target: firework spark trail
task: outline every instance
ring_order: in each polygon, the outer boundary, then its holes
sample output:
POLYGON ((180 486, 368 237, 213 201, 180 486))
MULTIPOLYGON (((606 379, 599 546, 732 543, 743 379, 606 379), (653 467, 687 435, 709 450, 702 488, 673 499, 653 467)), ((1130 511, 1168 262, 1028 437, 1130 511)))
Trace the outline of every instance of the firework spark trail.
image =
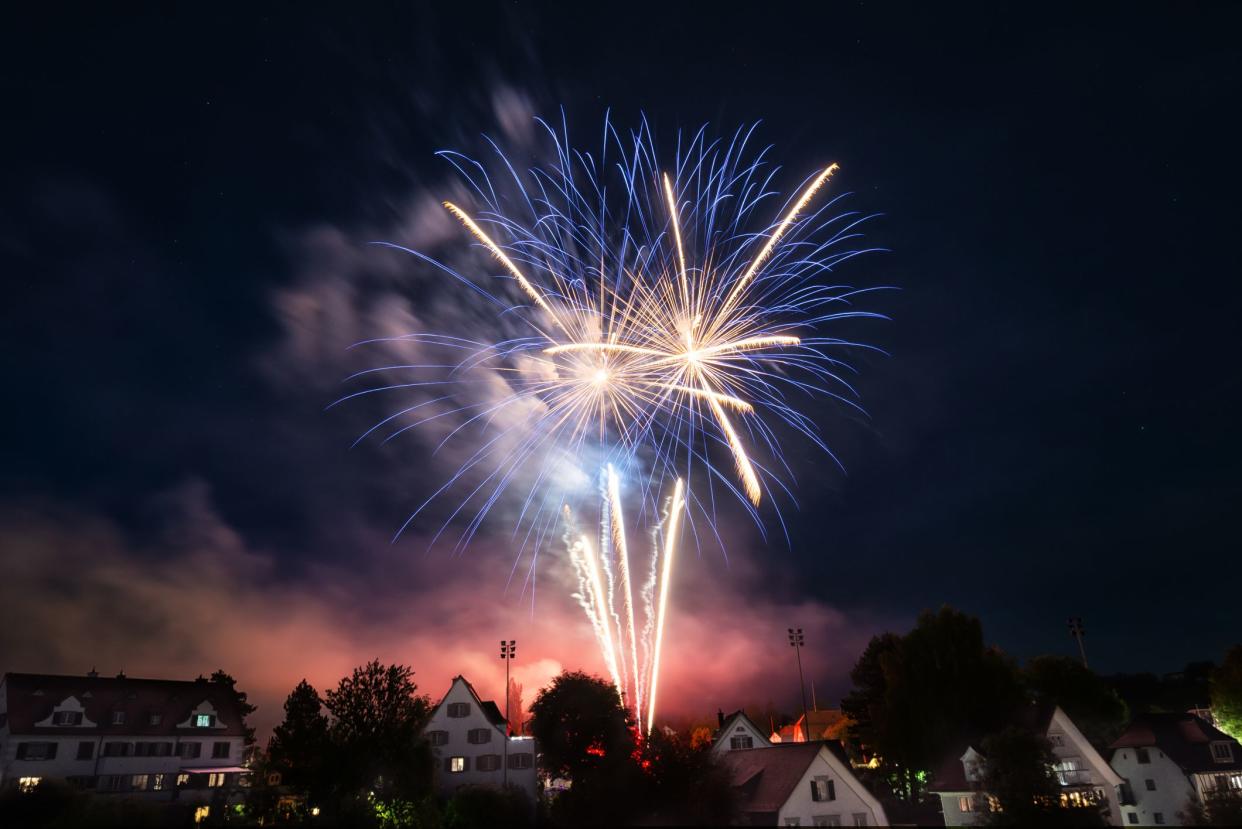
POLYGON ((556 479, 565 457, 599 470, 600 535, 595 546, 575 530, 565 535, 583 606, 600 641, 602 658, 636 720, 652 728, 676 530, 682 520, 713 533, 720 486, 738 498, 763 531, 758 510, 764 491, 791 491, 778 473, 793 474, 780 445, 784 432, 803 435, 836 461, 812 417, 796 408, 795 400, 827 397, 859 410, 857 393, 842 375, 855 369, 833 352, 869 346, 817 332, 820 326, 856 318, 884 318, 852 307, 864 290, 818 282, 835 267, 871 249, 851 247, 868 215, 830 211, 841 195, 816 208, 811 204, 838 169, 835 163, 818 170, 772 215, 763 215, 776 195, 776 167, 747 149, 754 127, 715 140, 701 128, 668 166, 661 165, 647 120, 625 139, 606 118, 602 151, 597 155, 572 149, 565 124, 560 130, 539 119, 555 150, 555 162, 543 167, 511 163, 492 142, 503 165, 492 168, 454 152, 443 152, 479 199, 475 212, 444 201, 444 206, 511 276, 518 289, 493 293, 439 260, 398 246, 467 285, 500 308, 497 342, 426 333, 372 340, 425 347, 431 354, 354 375, 386 381, 337 401, 416 388, 430 400, 397 407, 359 438, 390 428, 385 442, 419 425, 447 417, 451 429, 434 451, 453 441, 467 441, 466 459, 448 481, 410 515, 402 529, 451 489, 469 492, 449 513, 436 537, 462 516, 461 548, 510 486, 527 488, 513 534, 528 527, 517 556, 552 539, 558 515, 546 509, 579 497, 556 479), (669 481, 678 481, 650 567, 661 567, 657 598, 642 584, 638 597, 651 624, 635 629, 635 597, 617 470, 633 471, 640 516, 653 512, 669 481), (693 498, 683 481, 693 473, 703 479, 693 498), (444 379, 427 379, 426 371, 443 366, 444 379), (725 453, 734 471, 717 464, 725 453), (410 370, 418 382, 400 382, 410 370))

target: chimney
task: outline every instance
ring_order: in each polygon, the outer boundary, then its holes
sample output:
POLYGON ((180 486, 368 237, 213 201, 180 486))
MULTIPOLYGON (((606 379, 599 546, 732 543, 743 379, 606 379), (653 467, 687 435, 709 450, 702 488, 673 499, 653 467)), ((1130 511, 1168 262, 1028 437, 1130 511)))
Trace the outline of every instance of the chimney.
POLYGON ((97 671, 93 665, 91 670, 87 674, 87 678, 97 678, 99 675, 97 671))
POLYGON ((724 713, 722 709, 718 709, 717 715, 718 719, 718 727, 723 727, 725 721, 725 717, 724 713))

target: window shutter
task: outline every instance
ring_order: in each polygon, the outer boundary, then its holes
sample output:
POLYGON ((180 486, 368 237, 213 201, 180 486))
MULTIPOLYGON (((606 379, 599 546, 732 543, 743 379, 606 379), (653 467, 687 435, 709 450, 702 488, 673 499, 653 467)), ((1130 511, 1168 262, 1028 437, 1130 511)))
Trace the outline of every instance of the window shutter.
POLYGON ((831 801, 836 799, 835 792, 835 781, 830 779, 827 782, 828 795, 827 799, 831 801))
POLYGON ((50 760, 55 758, 57 753, 58 745, 60 745, 56 742, 52 742, 48 744, 46 757, 50 760))
POLYGON ((467 772, 470 771, 471 763, 471 757, 467 756, 468 757, 463 758, 463 772, 467 772))
POLYGON ((817 781, 814 780, 810 781, 811 791, 811 797, 812 801, 817 802, 820 800, 819 793, 819 789, 817 785, 817 781))
POLYGON ((451 766, 452 758, 446 757, 443 762, 444 766, 444 772, 451 772, 451 766))

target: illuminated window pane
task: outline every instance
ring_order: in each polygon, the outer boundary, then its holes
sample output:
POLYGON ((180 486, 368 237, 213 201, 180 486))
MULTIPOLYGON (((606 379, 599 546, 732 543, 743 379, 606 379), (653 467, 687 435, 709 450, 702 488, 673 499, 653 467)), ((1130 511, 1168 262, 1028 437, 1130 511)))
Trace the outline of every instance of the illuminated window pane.
POLYGON ((41 781, 41 777, 21 777, 19 780, 19 790, 22 792, 30 792, 37 788, 41 781))

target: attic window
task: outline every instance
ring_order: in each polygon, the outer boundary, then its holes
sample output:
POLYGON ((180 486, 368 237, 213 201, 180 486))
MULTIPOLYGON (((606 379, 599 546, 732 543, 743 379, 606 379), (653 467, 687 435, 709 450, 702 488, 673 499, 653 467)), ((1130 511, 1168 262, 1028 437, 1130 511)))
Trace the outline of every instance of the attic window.
POLYGON ((468 703, 450 703, 447 707, 447 716, 451 718, 464 718, 470 715, 470 707, 468 703))
POLYGON ((215 726, 216 716, 211 714, 196 714, 194 725, 197 728, 210 728, 215 726))
POLYGON ((753 749, 753 738, 749 735, 742 736, 733 736, 730 740, 730 749, 733 750, 753 749))
POLYGON ((1135 748, 1136 760, 1139 764, 1146 764, 1150 763, 1149 751, 1145 748, 1135 748))
POLYGON ((53 724, 60 726, 75 726, 81 724, 82 720, 82 713, 75 711, 56 711, 53 717, 53 724))
POLYGON ((111 717, 111 723, 114 725, 119 725, 124 724, 126 720, 126 716, 124 711, 113 711, 111 717))
POLYGON ((158 713, 150 713, 148 716, 148 724, 153 726, 161 724, 162 720, 162 714, 158 713))
POLYGON ((1228 742, 1218 741, 1211 744, 1212 757, 1216 763, 1229 763, 1233 761, 1232 747, 1228 742))

